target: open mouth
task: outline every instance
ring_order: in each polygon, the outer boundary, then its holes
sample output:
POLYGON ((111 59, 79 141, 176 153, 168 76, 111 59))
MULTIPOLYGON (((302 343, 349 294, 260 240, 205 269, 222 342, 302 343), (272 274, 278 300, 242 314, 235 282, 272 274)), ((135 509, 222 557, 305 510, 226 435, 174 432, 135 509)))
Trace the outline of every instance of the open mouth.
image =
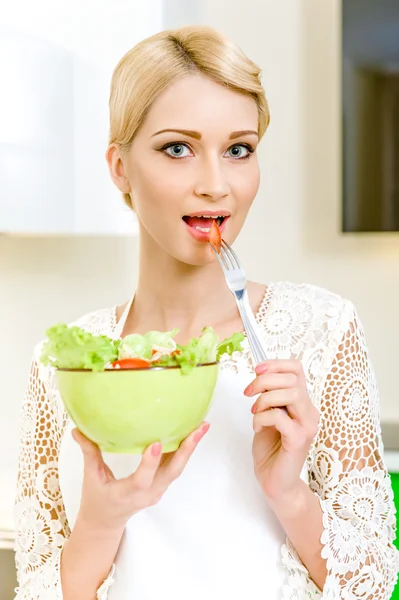
POLYGON ((201 216, 184 216, 183 219, 189 228, 199 232, 203 234, 209 234, 210 232, 213 220, 215 220, 219 228, 222 228, 224 224, 227 220, 229 216, 218 215, 220 216, 203 215, 201 216))

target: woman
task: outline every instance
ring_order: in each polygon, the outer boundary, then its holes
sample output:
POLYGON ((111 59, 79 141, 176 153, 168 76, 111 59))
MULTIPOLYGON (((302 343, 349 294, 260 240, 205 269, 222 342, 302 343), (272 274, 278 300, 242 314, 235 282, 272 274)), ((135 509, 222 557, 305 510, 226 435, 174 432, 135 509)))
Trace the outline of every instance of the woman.
MULTIPOLYGON (((24 405, 16 512, 19 588, 16 599, 119 600, 262 598, 268 599, 361 598, 389 599, 395 582, 399 563, 393 543, 395 523, 390 480, 383 461, 377 389, 360 321, 352 304, 331 293, 309 285, 249 283, 250 304, 263 331, 270 359, 254 369, 247 346, 223 364, 209 421, 193 432, 173 455, 163 455, 160 444, 150 445, 139 462, 132 456, 106 455, 74 428, 64 412, 50 369, 38 364, 40 344, 35 352, 28 393, 24 405)), ((133 332, 179 328, 178 341, 184 343, 211 324, 221 338, 243 329, 235 304, 207 242, 212 218, 218 218, 225 239, 232 244, 242 227, 258 189, 259 173, 256 150, 270 119, 258 68, 238 49, 210 28, 189 27, 152 36, 136 46, 121 61, 114 72, 110 100, 110 140, 107 159, 112 179, 136 214, 140 225, 139 277, 134 298, 123 306, 91 313, 76 322, 85 329, 119 338, 133 332)))

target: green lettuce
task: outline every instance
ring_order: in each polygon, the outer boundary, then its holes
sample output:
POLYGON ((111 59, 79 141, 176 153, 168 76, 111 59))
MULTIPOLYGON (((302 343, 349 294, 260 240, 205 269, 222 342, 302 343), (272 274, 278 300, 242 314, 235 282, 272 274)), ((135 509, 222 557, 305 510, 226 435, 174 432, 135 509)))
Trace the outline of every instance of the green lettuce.
POLYGON ((227 338, 223 341, 217 346, 216 360, 219 360, 222 355, 226 353, 230 355, 237 351, 241 351, 242 347, 241 343, 245 337, 243 333, 234 333, 231 337, 227 338))
POLYGON ((135 334, 128 335, 120 342, 118 359, 133 358, 140 358, 150 360, 154 350, 163 349, 172 351, 176 349, 176 344, 172 336, 177 335, 178 329, 175 329, 169 332, 149 331, 145 335, 135 334))
POLYGON ((189 373, 197 364, 204 364, 217 362, 224 353, 230 355, 236 351, 241 351, 242 347, 241 343, 244 338, 244 334, 240 333, 235 333, 230 337, 218 344, 218 338, 212 327, 205 327, 202 332, 200 338, 192 338, 186 346, 177 345, 177 353, 172 356, 168 355, 164 356, 156 362, 156 365, 163 366, 180 366, 183 374, 189 373))
POLYGON ((51 365, 57 368, 80 369, 89 369, 95 371, 99 371, 104 370, 105 365, 110 362, 117 360, 120 341, 111 339, 103 335, 94 335, 76 326, 68 326, 62 323, 58 323, 46 331, 47 339, 43 346, 41 356, 41 362, 45 365, 51 365))
POLYGON ((119 348, 119 352, 118 359, 133 358, 140 358, 149 360, 152 355, 152 346, 148 339, 144 336, 137 334, 131 334, 122 339, 119 348))
POLYGON ((151 360, 154 351, 165 349, 171 351, 151 363, 153 367, 179 366, 183 374, 189 373, 197 365, 217 362, 223 354, 231 354, 242 349, 241 343, 244 338, 243 333, 236 333, 218 344, 218 338, 212 327, 205 327, 198 338, 192 338, 187 345, 176 344, 173 338, 178 332, 178 328, 168 332, 150 331, 144 335, 134 334, 126 336, 123 340, 114 340, 103 335, 94 335, 80 328, 59 323, 47 330, 47 339, 42 349, 41 360, 43 364, 60 368, 102 370, 109 364, 119 359, 130 358, 138 358, 151 360))
POLYGON ((159 348, 166 349, 175 350, 176 344, 173 338, 178 333, 179 329, 176 328, 171 331, 167 332, 151 331, 147 332, 144 337, 146 338, 153 348, 157 349, 159 348))
POLYGON ((188 344, 183 346, 178 344, 176 348, 176 353, 171 357, 166 355, 157 360, 156 364, 160 366, 171 366, 175 365, 180 366, 183 374, 189 373, 196 365, 216 362, 217 348, 217 344, 218 340, 217 336, 211 327, 206 327, 202 332, 201 336, 197 338, 192 338, 188 344))

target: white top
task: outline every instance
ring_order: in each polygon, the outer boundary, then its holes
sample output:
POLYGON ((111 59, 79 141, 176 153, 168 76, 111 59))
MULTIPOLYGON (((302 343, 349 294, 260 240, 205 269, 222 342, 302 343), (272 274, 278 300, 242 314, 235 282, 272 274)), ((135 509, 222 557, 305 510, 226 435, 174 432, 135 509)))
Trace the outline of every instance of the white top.
MULTIPOLYGON (((253 475, 251 401, 241 393, 254 375, 247 344, 242 352, 224 358, 212 408, 207 418, 212 427, 194 453, 182 476, 171 486, 158 505, 138 513, 129 521, 111 573, 96 595, 100 600, 197 600, 254 599, 314 600, 322 597, 268 505, 253 475)), ((361 323, 352 304, 331 293, 309 285, 283 283, 271 284, 256 318, 263 329, 269 357, 301 359, 310 396, 321 415, 319 431, 310 450, 302 475, 321 502, 324 530, 321 540, 329 572, 322 598, 330 600, 360 597, 362 585, 374 600, 389 600, 399 568, 399 554, 393 545, 395 521, 391 484, 382 456, 378 394, 361 323)), ((62 600, 59 572, 60 554, 65 538, 69 536, 79 509, 83 462, 80 449, 70 436, 70 423, 59 396, 52 370, 39 364, 40 344, 35 351, 30 382, 22 411, 18 493, 15 515, 17 527, 17 560, 19 584, 16 600, 62 600)), ((83 317, 75 323, 95 333, 118 337, 123 323, 115 325, 115 309, 105 309, 83 317)), ((103 454, 117 478, 132 472, 140 459, 136 456, 103 454)))
MULTIPOLYGON (((169 489, 159 504, 132 517, 127 525, 123 541, 117 556, 115 582, 108 595, 109 600, 135 599, 146 600, 161 598, 165 600, 218 600, 230 598, 256 599, 267 581, 267 600, 280 600, 287 573, 281 560, 281 547, 285 541, 285 533, 270 510, 254 476, 251 450, 253 434, 252 426, 251 401, 242 394, 250 379, 248 374, 223 371, 219 379, 212 406, 207 418, 212 428, 198 446, 183 474, 169 489)), ((70 431, 74 425, 70 424, 61 446, 59 469, 61 490, 69 523, 73 527, 80 503, 83 463, 81 450, 71 437, 70 431)), ((137 468, 139 459, 133 456, 104 453, 105 461, 118 477, 126 476, 137 468)), ((305 464, 303 479, 307 481, 307 472, 305 464)))

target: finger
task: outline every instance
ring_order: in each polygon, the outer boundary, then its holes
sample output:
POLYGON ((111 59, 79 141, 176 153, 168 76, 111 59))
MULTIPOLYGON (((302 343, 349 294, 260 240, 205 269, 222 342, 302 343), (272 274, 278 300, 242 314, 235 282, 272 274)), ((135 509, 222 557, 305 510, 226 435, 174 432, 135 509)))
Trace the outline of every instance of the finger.
POLYGON ((274 426, 280 433, 283 437, 289 439, 295 437, 297 427, 295 423, 286 412, 278 408, 276 408, 261 412, 255 415, 253 421, 253 426, 255 433, 261 432, 263 428, 271 427, 274 426))
POLYGON ((268 392, 265 392, 258 397, 254 404, 252 408, 252 413, 255 414, 275 407, 279 407, 290 406, 294 404, 296 400, 297 394, 296 388, 291 388, 287 389, 281 389, 268 392))
POLYGON ((292 373, 275 373, 267 374, 269 373, 257 376, 251 384, 244 390, 244 394, 249 397, 260 394, 266 391, 270 391, 280 389, 296 388, 299 384, 298 376, 292 373))
POLYGON ((303 369, 301 361, 297 360, 281 359, 274 359, 272 360, 268 360, 261 363, 255 368, 255 372, 259 375, 266 373, 291 373, 295 374, 299 376, 303 373, 303 369))
MULTIPOLYGON (((251 411, 254 415, 259 412, 265 411, 275 407, 286 408, 288 411, 289 416, 299 421, 302 425, 306 425, 307 423, 312 421, 313 415, 313 406, 309 400, 307 404, 301 399, 302 397, 298 388, 290 388, 285 390, 275 390, 271 392, 265 392, 260 395, 252 407, 251 411)), ((305 394, 303 398, 307 398, 305 394)))
POLYGON ((189 460, 198 444, 208 431, 210 426, 209 423, 203 423, 202 425, 183 441, 179 448, 165 465, 160 469, 156 476, 157 484, 160 488, 165 489, 175 480, 181 475, 189 460))
POLYGON ((100 450, 98 446, 93 442, 86 437, 81 431, 76 428, 74 428, 71 433, 73 438, 78 444, 82 450, 84 462, 84 468, 91 472, 94 469, 98 470, 103 468, 104 463, 102 455, 100 450))
POLYGON ((150 488, 153 482, 162 458, 162 445, 158 442, 149 446, 144 452, 139 465, 135 472, 123 479, 128 490, 128 491, 137 490, 146 490, 150 488))

